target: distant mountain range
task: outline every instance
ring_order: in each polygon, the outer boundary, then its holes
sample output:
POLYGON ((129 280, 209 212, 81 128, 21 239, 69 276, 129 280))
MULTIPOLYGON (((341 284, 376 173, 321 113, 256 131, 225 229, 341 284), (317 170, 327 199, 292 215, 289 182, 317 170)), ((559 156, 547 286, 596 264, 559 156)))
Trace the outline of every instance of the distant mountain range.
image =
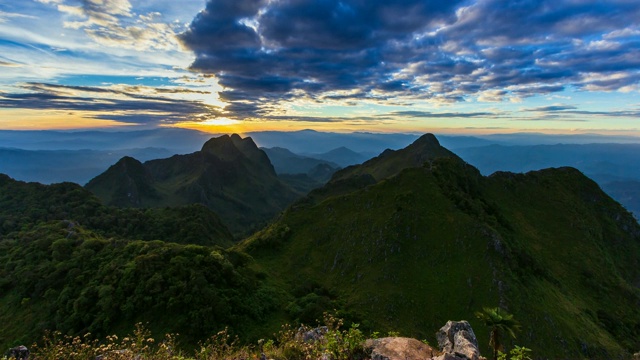
POLYGON ((153 148, 110 150, 28 150, 4 148, 0 148, 0 173, 8 174, 14 178, 25 181, 39 182, 46 184, 65 182, 74 182, 80 184, 84 184, 101 173, 109 166, 125 156, 129 156, 144 161, 171 156, 175 153, 163 148, 153 148))
POLYGON ((352 150, 344 146, 342 146, 324 153, 311 154, 307 154, 307 156, 320 159, 331 162, 337 164, 341 167, 345 167, 362 163, 367 160, 379 154, 369 152, 359 153, 352 150))
MULTIPOLYGON (((97 131, 64 132, 60 131, 0 131, 0 143, 4 148, 0 153, 0 172, 21 180, 47 183, 70 181, 84 184, 123 156, 129 156, 143 161, 198 151, 203 143, 214 135, 192 130, 163 128, 152 130, 109 132, 97 131)), ((555 135, 532 133, 468 136, 438 135, 440 143, 461 156, 486 174, 499 170, 521 172, 559 166, 574 166, 591 177, 630 210, 638 214, 640 200, 635 196, 640 190, 635 188, 636 181, 640 181, 637 172, 639 138, 626 136, 605 136, 593 134, 555 135)), ((411 134, 357 133, 334 133, 303 130, 291 132, 254 132, 249 134, 257 145, 266 148, 280 147, 302 156, 321 160, 344 167, 360 163, 388 149, 401 149, 417 139, 418 135, 411 134)), ((280 173, 276 164, 276 171, 299 190, 305 192, 323 183, 317 179, 300 177, 289 169, 280 173)), ((330 173, 326 167, 317 174, 330 173)))

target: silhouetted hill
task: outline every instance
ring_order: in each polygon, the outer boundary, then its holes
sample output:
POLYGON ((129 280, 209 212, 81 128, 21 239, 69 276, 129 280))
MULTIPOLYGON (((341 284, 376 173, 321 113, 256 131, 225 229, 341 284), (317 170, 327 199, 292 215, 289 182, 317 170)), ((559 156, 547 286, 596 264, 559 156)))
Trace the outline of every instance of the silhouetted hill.
POLYGON ((74 182, 80 184, 84 184, 94 177, 105 171, 109 166, 124 156, 130 156, 144 161, 159 158, 164 158, 175 154, 164 148, 153 148, 110 150, 31 150, 0 148, 0 173, 4 173, 18 180, 40 182, 46 184, 61 182, 74 182))
POLYGON ((197 203, 207 206, 219 215, 223 221, 235 234, 246 235, 257 226, 264 224, 300 195, 279 179, 266 154, 255 145, 251 138, 242 138, 235 134, 231 136, 226 135, 208 140, 202 147, 201 151, 185 155, 176 155, 169 158, 148 161, 143 164, 132 159, 123 159, 87 184, 86 188, 93 192, 107 204, 116 206, 153 207, 173 206, 197 203))
POLYGON ((342 167, 359 164, 369 159, 369 157, 351 150, 343 146, 325 153, 315 154, 310 155, 310 156, 327 161, 335 163, 342 167))
POLYGON ((488 331, 474 318, 473 313, 485 306, 500 306, 509 310, 524 325, 516 343, 536 350, 536 356, 544 358, 609 358, 623 355, 640 348, 640 314, 637 310, 640 296, 640 227, 633 217, 589 179, 574 168, 548 169, 525 174, 499 173, 487 177, 438 144, 433 135, 425 135, 404 150, 388 151, 361 165, 340 170, 327 185, 290 207, 275 223, 241 243, 238 248, 248 252, 259 264, 258 268, 269 273, 298 297, 289 307, 290 314, 304 321, 314 318, 323 310, 338 306, 376 329, 393 329, 405 335, 433 340, 433 330, 448 319, 468 319, 481 340, 489 338, 488 331))
POLYGON ((0 130, 0 142, 3 146, 28 150, 116 150, 140 148, 164 148, 173 153, 188 153, 197 150, 200 144, 210 138, 213 134, 192 130, 173 128, 160 128, 149 130, 125 131, 58 131, 42 130, 32 131, 0 130))
POLYGON ((397 149, 402 148, 416 139, 417 135, 409 134, 365 133, 366 132, 343 133, 321 132, 310 130, 303 130, 299 131, 285 132, 275 131, 253 132, 246 134, 253 138, 259 146, 268 148, 277 147, 282 147, 298 154, 319 154, 327 152, 340 147, 345 146, 356 152, 378 153, 387 148, 397 149))
POLYGON ((266 153, 278 174, 306 174, 318 181, 325 181, 329 179, 330 175, 323 174, 319 177, 315 176, 319 173, 316 168, 320 165, 325 169, 333 169, 333 172, 341 167, 338 164, 318 158, 309 157, 296 154, 284 148, 278 147, 261 149, 266 153))

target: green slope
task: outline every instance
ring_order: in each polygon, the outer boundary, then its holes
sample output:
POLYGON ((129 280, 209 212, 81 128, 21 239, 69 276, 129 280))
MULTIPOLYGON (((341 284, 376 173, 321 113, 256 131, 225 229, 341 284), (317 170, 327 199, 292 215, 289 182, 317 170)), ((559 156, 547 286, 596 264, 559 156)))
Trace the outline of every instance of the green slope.
POLYGON ((124 158, 105 172, 90 181, 85 187, 107 204, 122 207, 160 207, 193 204, 202 204, 215 211, 236 236, 248 235, 251 231, 264 225, 275 215, 297 198, 299 194, 278 178, 266 154, 256 146, 251 138, 242 139, 235 134, 231 136, 226 135, 211 139, 205 143, 200 151, 185 155, 176 155, 170 158, 147 161, 143 164, 131 158, 124 158))
POLYGON ((180 333, 182 345, 193 345, 227 326, 235 334, 250 335, 278 309, 280 292, 266 285, 263 275, 246 267, 251 260, 247 255, 223 249, 234 243, 231 234, 212 211, 201 205, 155 209, 121 209, 103 206, 94 195, 78 185, 70 183, 45 185, 15 181, 4 175, 0 175, 0 348, 30 343, 40 340, 46 330, 58 330, 69 335, 83 335, 88 332, 99 337, 115 333, 127 334, 137 322, 147 322, 156 337, 168 333, 180 333))
POLYGON ((295 292, 304 283, 314 284, 306 298, 318 300, 316 304, 292 300, 292 315, 307 316, 304 310, 342 304, 357 318, 365 319, 372 328, 397 330, 406 335, 433 340, 433 333, 449 319, 469 319, 486 350, 488 334, 472 314, 485 306, 502 306, 522 321, 525 329, 516 342, 534 349, 537 357, 611 357, 623 355, 640 348, 640 293, 639 288, 640 228, 630 214, 600 190, 595 183, 574 169, 553 169, 524 175, 500 174, 487 178, 455 156, 450 156, 434 142, 424 137, 403 152, 409 159, 385 161, 385 154, 364 164, 363 168, 347 168, 351 174, 338 173, 328 185, 291 207, 271 226, 249 238, 238 246, 256 259, 257 267, 279 278, 280 284, 295 292), (416 159, 428 159, 422 167, 410 167, 416 159), (445 157, 419 153, 434 150, 445 157))
POLYGON ((233 237, 217 215, 202 205, 193 205, 171 208, 140 209, 134 208, 118 208, 104 206, 97 197, 77 184, 65 183, 46 185, 16 181, 0 173, 0 237, 29 228, 43 221, 58 220, 67 220, 76 222, 105 237, 118 237, 145 240, 160 240, 171 242, 227 247, 233 244, 233 237))

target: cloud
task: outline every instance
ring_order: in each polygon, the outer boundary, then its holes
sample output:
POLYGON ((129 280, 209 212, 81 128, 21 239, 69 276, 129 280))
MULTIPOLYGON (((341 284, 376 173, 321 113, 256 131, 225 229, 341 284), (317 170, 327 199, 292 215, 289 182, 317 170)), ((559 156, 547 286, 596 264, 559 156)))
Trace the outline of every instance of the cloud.
POLYGON ((185 121, 203 121, 223 115, 219 108, 199 101, 191 101, 160 96, 144 95, 152 91, 157 94, 189 92, 193 90, 176 88, 171 91, 161 88, 155 89, 139 86, 129 86, 122 90, 98 87, 73 86, 39 83, 28 83, 21 86, 27 92, 0 93, 0 107, 10 109, 53 110, 81 111, 89 113, 91 118, 100 119, 108 119, 131 124, 158 125, 174 124, 185 121))
POLYGON ((23 65, 15 63, 11 62, 1 61, 0 59, 0 66, 7 67, 20 67, 23 65))
POLYGON ((384 116, 395 117, 423 118, 474 118, 478 117, 483 118, 492 118, 499 117, 499 114, 494 113, 490 112, 468 112, 470 113, 458 112, 436 113, 425 111, 396 111, 384 115, 384 116))
POLYGON ((64 27, 70 29, 81 29, 93 40, 99 44, 105 46, 141 50, 179 50, 180 46, 175 33, 181 29, 181 24, 162 22, 162 14, 155 12, 140 14, 135 13, 129 0, 81 0, 79 5, 70 5, 64 0, 37 0, 46 4, 55 5, 57 10, 67 15, 69 19, 64 22, 64 27))
POLYGON ((386 100, 457 102, 472 99, 491 102, 518 101, 526 97, 572 89, 587 91, 634 91, 640 79, 640 33, 637 20, 640 16, 640 1, 557 0, 525 0, 516 2, 495 0, 455 1, 415 0, 391 1, 377 0, 302 0, 280 1, 254 0, 210 0, 180 37, 183 45, 193 51, 196 57, 191 66, 192 71, 214 75, 224 89, 220 98, 229 103, 227 109, 239 118, 263 117, 274 105, 299 98, 315 100, 386 100))
POLYGON ((14 13, 6 12, 0 10, 0 23, 6 22, 9 20, 7 19, 16 18, 22 18, 35 19, 38 17, 18 13, 14 13))
POLYGON ((633 118, 640 118, 640 110, 620 110, 596 111, 578 110, 577 106, 562 104, 554 104, 554 105, 532 108, 522 110, 528 112, 545 113, 541 116, 534 119, 536 120, 553 119, 562 119, 566 121, 578 121, 575 119, 570 119, 568 116, 574 115, 594 117, 610 117, 633 118))
POLYGON ((531 112, 555 112, 569 110, 573 110, 577 109, 577 107, 570 105, 556 104, 558 105, 553 105, 549 106, 539 107, 528 109, 524 109, 524 111, 531 112))

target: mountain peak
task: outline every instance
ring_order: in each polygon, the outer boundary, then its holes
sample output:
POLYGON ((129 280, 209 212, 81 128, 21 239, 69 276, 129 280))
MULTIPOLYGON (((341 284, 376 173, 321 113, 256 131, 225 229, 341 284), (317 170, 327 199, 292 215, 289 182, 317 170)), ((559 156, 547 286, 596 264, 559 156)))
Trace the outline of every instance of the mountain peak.
POLYGON ((399 150, 393 150, 387 149, 377 157, 371 159, 360 165, 347 168, 337 172, 332 179, 332 181, 346 178, 355 175, 367 174, 371 175, 378 181, 395 175, 406 168, 422 166, 425 162, 439 158, 453 158, 462 162, 463 160, 453 153, 442 146, 433 134, 427 133, 420 137, 407 147, 399 150))
POLYGON ((210 150, 214 150, 219 148, 228 144, 232 144, 231 138, 230 136, 225 134, 217 137, 214 137, 210 139, 204 143, 201 149, 201 151, 206 152, 210 150))
POLYGON ((421 136, 412 143, 412 145, 419 145, 417 144, 426 145, 437 146, 441 146, 434 134, 430 133, 427 133, 421 136))

